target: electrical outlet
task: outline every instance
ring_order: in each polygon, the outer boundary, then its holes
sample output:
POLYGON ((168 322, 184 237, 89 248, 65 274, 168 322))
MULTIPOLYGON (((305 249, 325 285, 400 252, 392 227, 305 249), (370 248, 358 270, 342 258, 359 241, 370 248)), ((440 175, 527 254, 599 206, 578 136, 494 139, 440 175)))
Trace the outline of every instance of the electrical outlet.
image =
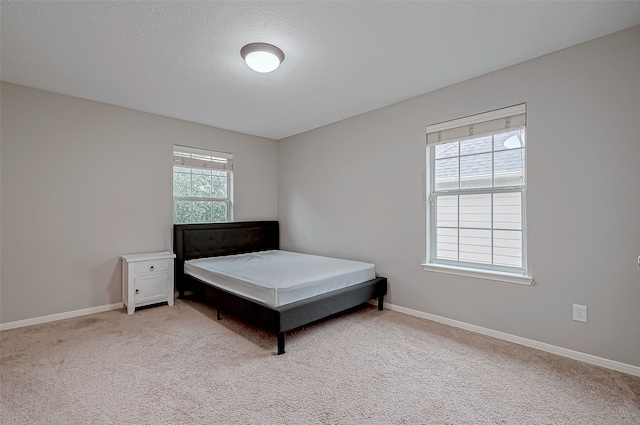
POLYGON ((581 305, 573 304, 573 320, 576 321, 587 322, 587 306, 581 305))

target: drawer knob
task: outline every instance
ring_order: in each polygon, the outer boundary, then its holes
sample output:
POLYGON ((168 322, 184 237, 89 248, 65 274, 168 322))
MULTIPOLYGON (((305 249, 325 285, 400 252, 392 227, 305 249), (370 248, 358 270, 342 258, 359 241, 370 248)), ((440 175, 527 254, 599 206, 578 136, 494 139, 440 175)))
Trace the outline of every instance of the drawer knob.
POLYGON ((150 266, 150 271, 154 271, 154 266, 152 266, 154 265, 150 266))
POLYGON ((140 290, 138 289, 136 289, 135 292, 137 294, 139 294, 140 290))

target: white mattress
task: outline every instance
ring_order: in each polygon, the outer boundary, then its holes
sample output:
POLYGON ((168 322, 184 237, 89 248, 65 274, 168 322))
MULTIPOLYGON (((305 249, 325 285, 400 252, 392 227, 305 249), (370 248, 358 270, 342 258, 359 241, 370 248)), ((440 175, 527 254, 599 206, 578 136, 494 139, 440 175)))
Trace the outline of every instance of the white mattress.
POLYGON ((185 262, 185 273, 220 288, 273 307, 280 306, 370 280, 375 278, 375 268, 373 264, 355 261, 275 250, 243 254, 190 260, 185 262))

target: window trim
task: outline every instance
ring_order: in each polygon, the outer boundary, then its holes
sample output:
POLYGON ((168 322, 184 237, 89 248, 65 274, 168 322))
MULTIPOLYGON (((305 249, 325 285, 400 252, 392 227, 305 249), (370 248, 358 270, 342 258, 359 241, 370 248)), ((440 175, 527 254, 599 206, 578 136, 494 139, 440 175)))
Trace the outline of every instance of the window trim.
MULTIPOLYGON (((513 131, 519 128, 526 130, 526 104, 521 104, 476 115, 456 119, 427 126, 426 161, 426 245, 426 261, 422 264, 423 270, 525 285, 533 285, 534 281, 531 275, 528 260, 527 221, 526 217, 527 157, 525 153, 524 170, 525 182, 524 186, 517 186, 470 189, 466 190, 462 194, 459 190, 451 191, 453 195, 487 193, 511 193, 520 192, 522 197, 521 209, 522 219, 522 272, 515 272, 506 267, 476 264, 472 263, 440 260, 434 262, 435 245, 436 241, 433 235, 435 228, 435 216, 434 212, 435 204, 433 199, 435 171, 433 165, 434 146, 445 143, 466 140, 479 137, 487 134, 474 134, 474 126, 485 123, 494 128, 489 134, 499 134, 502 129, 496 129, 497 125, 504 125, 503 132, 513 131), (457 137, 447 140, 442 140, 443 133, 446 137, 448 131, 448 135, 459 133, 457 137), (468 131, 468 135, 460 135, 460 131, 468 131), (515 118, 513 127, 511 127, 511 118, 515 118), (505 122, 499 124, 501 120, 505 122)), ((437 195, 441 196, 449 191, 439 191, 437 195)))
POLYGON ((422 268, 426 271, 436 272, 461 276, 477 278, 504 282, 525 285, 534 285, 533 277, 527 274, 523 275, 512 273, 508 273, 474 268, 460 267, 436 263, 423 263, 422 268))

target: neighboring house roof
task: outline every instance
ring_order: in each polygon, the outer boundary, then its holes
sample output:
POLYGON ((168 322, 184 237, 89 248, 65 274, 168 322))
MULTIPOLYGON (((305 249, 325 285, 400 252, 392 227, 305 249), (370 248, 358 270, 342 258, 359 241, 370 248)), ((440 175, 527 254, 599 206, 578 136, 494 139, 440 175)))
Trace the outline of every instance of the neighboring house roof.
MULTIPOLYGON (((504 142, 508 137, 498 137, 486 136, 480 138, 443 144, 436 146, 435 173, 435 182, 458 181, 458 157, 464 171, 460 176, 461 180, 470 181, 475 179, 482 180, 489 178, 492 174, 492 159, 491 144, 494 143, 494 154, 493 171, 496 176, 505 175, 522 175, 524 170, 525 148, 511 148, 505 147, 504 142)), ((510 137, 514 132, 504 134, 510 137)))

